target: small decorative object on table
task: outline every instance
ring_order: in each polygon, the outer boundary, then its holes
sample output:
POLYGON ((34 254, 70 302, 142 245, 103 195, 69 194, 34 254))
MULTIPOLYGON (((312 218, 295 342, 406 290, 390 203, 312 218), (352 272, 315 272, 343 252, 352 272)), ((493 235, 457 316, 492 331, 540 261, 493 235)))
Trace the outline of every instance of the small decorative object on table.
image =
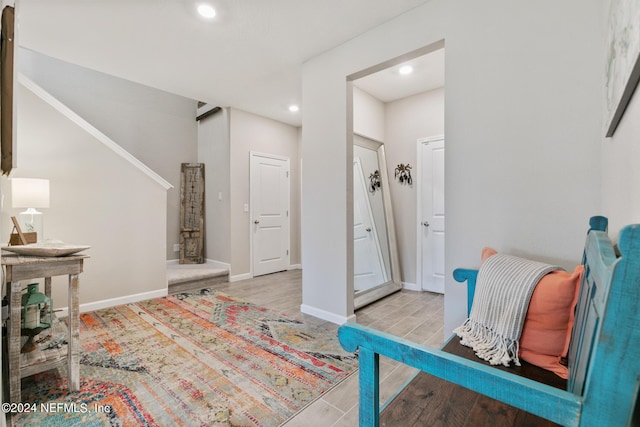
POLYGON ((45 208, 49 208, 50 203, 49 196, 50 184, 48 179, 28 178, 17 178, 15 177, 10 179, 11 191, 11 200, 13 208, 26 208, 26 210, 18 214, 19 221, 24 232, 35 232, 42 240, 44 235, 44 224, 43 213, 36 209, 45 208))
POLYGON ((22 232, 21 228, 17 219, 14 215, 11 218, 14 226, 10 235, 9 245, 24 245, 37 242, 37 232, 22 232))
POLYGON ((28 284, 27 293, 23 294, 21 299, 22 307, 21 330, 21 335, 29 338, 20 350, 23 353, 31 352, 37 348, 34 342, 34 337, 44 330, 51 328, 53 322, 52 299, 39 292, 38 283, 28 284))

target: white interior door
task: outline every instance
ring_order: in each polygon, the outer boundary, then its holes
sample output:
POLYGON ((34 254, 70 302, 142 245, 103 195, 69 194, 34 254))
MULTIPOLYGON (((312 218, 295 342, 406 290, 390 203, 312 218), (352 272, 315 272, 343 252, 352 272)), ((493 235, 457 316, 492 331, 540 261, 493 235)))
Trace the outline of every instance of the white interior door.
POLYGON ((354 213, 354 291, 361 291, 375 287, 387 281, 378 234, 373 217, 371 206, 367 193, 367 187, 359 158, 355 158, 353 163, 354 213))
POLYGON ((445 259, 444 255, 445 243, 445 213, 444 209, 445 193, 444 183, 445 159, 444 137, 439 137, 419 140, 421 152, 421 211, 422 217, 420 225, 419 241, 421 245, 421 289, 444 294, 444 279, 445 259))
POLYGON ((289 205, 290 201, 289 178, 289 159, 270 155, 251 152, 250 157, 250 183, 252 248, 252 274, 256 276, 286 270, 289 266, 289 205))

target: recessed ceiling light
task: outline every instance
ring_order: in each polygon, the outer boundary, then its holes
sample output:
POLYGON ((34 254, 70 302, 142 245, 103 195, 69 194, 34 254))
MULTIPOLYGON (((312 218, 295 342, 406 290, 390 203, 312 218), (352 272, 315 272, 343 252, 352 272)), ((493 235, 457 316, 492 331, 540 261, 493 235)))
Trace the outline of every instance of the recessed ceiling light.
POLYGON ((202 16, 206 18, 212 18, 216 16, 216 12, 214 8, 211 5, 207 4, 200 4, 197 8, 198 13, 202 16))
POLYGON ((399 73, 403 75, 407 75, 412 73, 413 72, 413 68, 409 65, 404 65, 406 66, 402 66, 399 70, 399 73))
POLYGON ((289 111, 292 112, 298 112, 299 110, 299 106, 294 104, 289 106, 289 111))

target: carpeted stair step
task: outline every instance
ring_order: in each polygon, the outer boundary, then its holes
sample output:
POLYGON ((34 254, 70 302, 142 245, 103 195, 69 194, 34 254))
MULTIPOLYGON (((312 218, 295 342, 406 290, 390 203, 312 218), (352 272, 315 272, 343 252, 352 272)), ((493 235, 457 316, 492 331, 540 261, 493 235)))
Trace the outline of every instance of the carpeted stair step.
POLYGON ((191 291, 213 286, 220 283, 227 283, 229 278, 229 273, 228 269, 218 268, 205 264, 171 264, 167 266, 168 293, 172 294, 191 291))

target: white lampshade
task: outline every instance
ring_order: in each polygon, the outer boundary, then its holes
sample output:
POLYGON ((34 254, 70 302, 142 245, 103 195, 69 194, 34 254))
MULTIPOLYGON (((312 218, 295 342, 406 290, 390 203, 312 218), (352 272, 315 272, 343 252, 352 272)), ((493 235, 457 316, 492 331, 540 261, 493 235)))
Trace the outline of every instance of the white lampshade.
POLYGON ((49 179, 13 178, 9 181, 11 182, 12 196, 12 208, 49 208, 49 179))

